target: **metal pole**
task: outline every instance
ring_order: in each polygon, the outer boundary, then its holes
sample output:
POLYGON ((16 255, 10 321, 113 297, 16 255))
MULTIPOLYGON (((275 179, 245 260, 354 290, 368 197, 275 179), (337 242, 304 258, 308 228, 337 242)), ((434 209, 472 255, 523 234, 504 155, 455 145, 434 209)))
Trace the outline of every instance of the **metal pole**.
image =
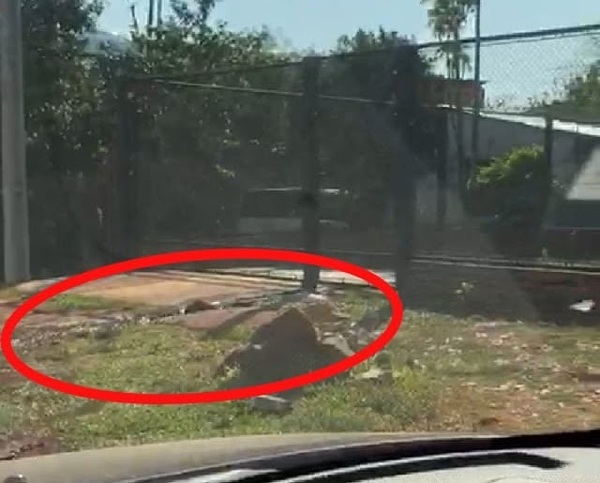
POLYGON ((30 260, 28 198, 26 172, 26 139, 24 113, 22 59, 21 2, 4 0, 0 2, 1 60, 2 135, 2 173, 4 232, 4 261, 5 281, 10 284, 30 280, 30 260))
MULTIPOLYGON (((304 250, 310 253, 318 253, 320 248, 320 218, 319 209, 320 187, 320 166, 316 119, 318 114, 318 84, 320 65, 320 58, 306 57, 303 63, 303 87, 304 91, 303 102, 304 106, 302 141, 304 145, 303 168, 303 195, 301 201, 303 217, 304 250)), ((303 289, 308 292, 314 293, 317 289, 320 276, 320 267, 307 264, 304 268, 303 279, 303 289)))
POLYGON ((160 28, 161 28, 163 23, 162 18, 163 4, 162 0, 158 0, 157 7, 157 27, 160 28))
POLYGON ((119 256, 131 258, 138 256, 139 248, 138 177, 138 152, 140 148, 138 134, 138 118, 136 114, 135 101, 132 97, 132 87, 127 80, 123 80, 119 89, 120 149, 120 155, 118 160, 117 177, 119 212, 119 256))
POLYGON ((407 274, 414 250, 416 223, 416 205, 417 199, 415 171, 416 158, 414 148, 410 143, 415 126, 419 108, 418 89, 419 75, 416 70, 419 54, 413 46, 402 46, 397 48, 395 55, 393 78, 393 96, 395 104, 395 112, 394 116, 397 130, 396 154, 392 166, 392 191, 394 202, 394 209, 396 240, 395 286, 400 293, 404 290, 407 274))
POLYGON ((151 32, 154 27, 154 14, 155 0, 149 0, 148 13, 147 26, 146 31, 147 29, 147 35, 151 35, 151 32))
POLYGON ((478 163, 479 159, 479 129, 481 105, 480 87, 481 79, 480 67, 481 47, 481 0, 475 0, 475 32, 474 55, 474 81, 476 93, 473 109, 472 134, 472 163, 478 163))

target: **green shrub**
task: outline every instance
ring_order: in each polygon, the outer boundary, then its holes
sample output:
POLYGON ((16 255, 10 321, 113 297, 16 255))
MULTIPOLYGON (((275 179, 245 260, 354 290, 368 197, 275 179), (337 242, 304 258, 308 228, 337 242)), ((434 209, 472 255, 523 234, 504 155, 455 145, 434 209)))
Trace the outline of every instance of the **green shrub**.
POLYGON ((553 188, 551 167, 547 164, 542 147, 537 146, 515 148, 503 156, 478 165, 474 170, 467 187, 469 205, 473 214, 481 216, 493 216, 500 224, 538 226, 546 212, 546 208, 553 188))

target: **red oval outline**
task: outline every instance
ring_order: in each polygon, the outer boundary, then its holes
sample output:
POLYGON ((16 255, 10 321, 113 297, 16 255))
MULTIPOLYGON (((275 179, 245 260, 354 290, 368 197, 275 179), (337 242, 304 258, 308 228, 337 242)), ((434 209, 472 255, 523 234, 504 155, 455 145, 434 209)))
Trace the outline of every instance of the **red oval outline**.
POLYGON ((232 401, 285 391, 322 381, 352 368, 375 355, 387 345, 399 330, 402 322, 404 307, 400 297, 394 288, 378 275, 362 267, 337 259, 305 252, 277 249, 249 248, 218 248, 171 252, 141 257, 100 267, 83 272, 62 280, 33 295, 16 308, 6 321, 0 336, 0 346, 8 363, 23 376, 40 385, 55 391, 79 397, 117 403, 160 405, 208 403, 232 401), (347 358, 330 365, 311 372, 290 378, 254 386, 216 391, 189 393, 169 393, 161 394, 124 392, 88 387, 56 379, 34 369, 19 358, 12 346, 12 335, 17 325, 28 313, 47 300, 79 285, 113 275, 169 264, 231 259, 242 260, 257 259, 313 265, 354 275, 380 290, 390 302, 392 313, 390 321, 384 332, 371 344, 347 358))

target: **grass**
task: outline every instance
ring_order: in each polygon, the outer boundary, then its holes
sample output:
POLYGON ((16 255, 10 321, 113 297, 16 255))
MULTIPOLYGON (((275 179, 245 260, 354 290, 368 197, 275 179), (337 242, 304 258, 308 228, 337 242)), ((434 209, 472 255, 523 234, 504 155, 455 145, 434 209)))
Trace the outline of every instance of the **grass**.
MULTIPOLYGON (((17 428, 32 433, 51 434, 60 439, 65 450, 227 435, 289 432, 335 431, 522 431, 565 428, 582 428, 600 424, 600 389, 585 387, 573 378, 573 372, 600 368, 600 334, 593 328, 562 327, 517 323, 489 322, 408 311, 399 334, 387 349, 394 369, 393 381, 382 383, 354 379, 311 387, 290 413, 283 415, 264 415, 251 411, 244 401, 216 404, 173 406, 122 405, 84 400, 52 392, 8 373, 4 360, 0 364, 0 434, 8 434, 17 428)), ((248 337, 248 330, 237 329, 217 339, 173 324, 140 326, 128 325, 101 337, 93 334, 66 337, 60 345, 44 344, 23 350, 22 357, 37 369, 61 379, 101 388, 159 393, 192 392, 214 389, 220 383, 211 376, 220 358, 248 337)), ((367 306, 382 301, 377 296, 349 290, 339 301, 347 313, 358 317, 367 306)), ((57 303, 65 307, 107 308, 100 301, 69 297, 57 303)), ((360 372, 372 364, 368 362, 354 370, 360 372)))
MULTIPOLYGON (((152 406, 109 404, 83 400, 59 394, 20 380, 0 389, 0 408, 10 408, 11 416, 3 418, 0 411, 0 425, 8 420, 21 427, 45 429, 60 437, 66 449, 72 449, 187 438, 196 438, 234 434, 313 431, 337 431, 400 430, 417 423, 425 425, 432 415, 435 393, 426 377, 405 370, 400 371, 393 384, 383 386, 374 396, 372 383, 356 381, 352 383, 335 383, 326 387, 310 388, 307 395, 290 414, 282 416, 264 416, 252 412, 244 402, 203 405, 175 406, 152 406)), ((61 379, 97 387, 140 392, 172 393, 193 392, 214 389, 219 383, 210 376, 221 356, 237 346, 246 335, 238 329, 219 341, 174 325, 155 325, 146 327, 128 326, 109 340, 98 340, 93 337, 68 339, 58 351, 56 346, 39 347, 22 355, 34 367, 61 379)), ((0 426, 0 432, 7 432, 8 428, 0 426)))

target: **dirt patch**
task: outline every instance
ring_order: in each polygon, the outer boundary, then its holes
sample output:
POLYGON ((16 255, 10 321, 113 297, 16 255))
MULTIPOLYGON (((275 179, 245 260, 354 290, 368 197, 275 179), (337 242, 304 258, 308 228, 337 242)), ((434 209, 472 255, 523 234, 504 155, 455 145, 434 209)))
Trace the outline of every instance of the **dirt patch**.
POLYGON ((19 373, 15 372, 12 368, 8 368, 0 367, 0 387, 6 388, 18 385, 24 383, 24 378, 19 373))
POLYGON ((270 283, 264 280, 261 287, 256 284, 238 277, 228 277, 206 274, 164 273, 141 273, 124 276, 117 276, 76 288, 74 292, 106 298, 140 303, 157 306, 163 306, 176 305, 193 298, 200 298, 209 303, 227 298, 238 297, 253 293, 281 289, 281 284, 270 283))
POLYGON ((9 460, 53 454, 61 451, 61 444, 58 437, 47 435, 36 435, 21 433, 13 433, 0 439, 0 461, 5 460, 9 460))

